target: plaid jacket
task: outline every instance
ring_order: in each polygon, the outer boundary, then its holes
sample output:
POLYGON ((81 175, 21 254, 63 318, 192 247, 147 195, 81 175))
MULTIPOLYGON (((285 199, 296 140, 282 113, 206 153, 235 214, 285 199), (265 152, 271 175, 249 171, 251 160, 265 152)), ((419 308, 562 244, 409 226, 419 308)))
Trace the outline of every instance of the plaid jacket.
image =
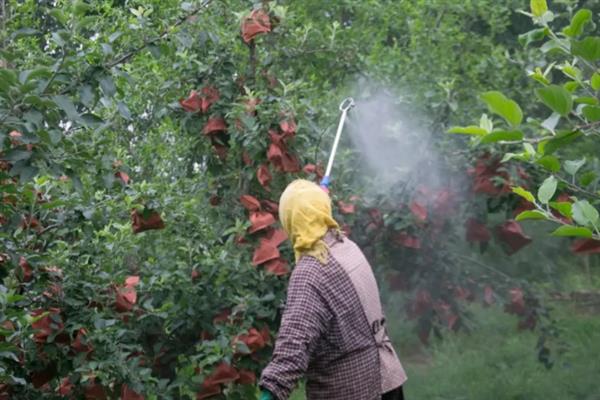
POLYGON ((289 284, 286 305, 271 362, 262 373, 260 386, 268 390, 279 400, 287 400, 300 377, 305 376, 308 400, 373 400, 381 398, 381 394, 396 388, 404 383, 406 376, 386 333, 384 326, 385 320, 380 303, 378 288, 370 266, 359 248, 347 238, 329 233, 325 239, 331 249, 327 264, 322 266, 314 257, 303 257, 297 264, 292 273, 289 284))

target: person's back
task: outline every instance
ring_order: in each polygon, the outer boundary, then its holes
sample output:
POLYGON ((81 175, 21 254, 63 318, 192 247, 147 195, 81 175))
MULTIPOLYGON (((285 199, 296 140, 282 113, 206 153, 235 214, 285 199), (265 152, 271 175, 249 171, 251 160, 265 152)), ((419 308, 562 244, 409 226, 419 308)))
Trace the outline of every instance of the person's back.
MULTIPOLYGON (((319 239, 323 246, 319 253, 305 254, 299 257, 290 280, 286 305, 271 362, 263 372, 259 385, 278 399, 287 399, 299 378, 305 374, 308 400, 328 399, 363 400, 380 399, 382 394, 395 392, 399 395, 406 376, 385 331, 385 321, 380 302, 378 288, 370 266, 358 246, 339 232, 335 227, 327 226, 319 239)), ((294 242, 293 227, 287 226, 282 217, 284 227, 294 242)), ((309 215, 304 210, 295 217, 296 221, 309 215)))

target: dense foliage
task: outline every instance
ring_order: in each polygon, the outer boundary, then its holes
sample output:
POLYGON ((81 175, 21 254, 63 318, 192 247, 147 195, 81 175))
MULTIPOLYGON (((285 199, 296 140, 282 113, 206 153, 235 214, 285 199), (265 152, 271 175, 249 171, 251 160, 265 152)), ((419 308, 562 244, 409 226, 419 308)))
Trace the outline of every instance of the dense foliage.
MULTIPOLYGON (((340 100, 349 93, 366 102, 379 86, 399 92, 392 107, 407 105, 424 115, 419 129, 433 133, 436 166, 417 164, 393 190, 378 191, 358 153, 348 150, 341 153, 332 190, 337 217, 371 257, 385 288, 408 292, 407 313, 419 321, 419 335, 425 343, 432 332, 465 327, 461 302, 478 298, 490 305, 508 295, 507 310, 521 316, 521 327, 533 328, 542 312, 536 300, 500 273, 475 270, 465 264, 466 242, 484 248, 493 237, 481 219, 517 204, 508 186, 540 175, 515 164, 504 170, 494 152, 468 152, 440 135, 451 123, 464 124, 479 113, 477 95, 492 83, 523 104, 532 85, 520 72, 523 63, 539 63, 540 55, 518 44, 517 35, 527 29, 527 17, 513 11, 521 2, 419 0, 415 1, 301 1, 82 1, 2 1, 0 108, 0 398, 200 398, 223 395, 230 399, 254 397, 256 376, 269 357, 290 268, 291 250, 276 222, 278 194, 293 177, 320 179, 340 100), (448 171, 449 180, 424 183, 419 174, 430 168, 448 171), (508 182, 511 172, 521 180, 508 182)), ((538 90, 541 101, 557 113, 551 118, 554 148, 573 139, 593 138, 597 98, 572 92, 594 90, 595 38, 579 40, 579 64, 553 64, 578 84, 550 85, 549 71, 532 73, 545 86, 538 90), (587 124, 574 130, 571 114, 587 124)), ((456 130, 478 135, 477 142, 525 141, 525 153, 512 156, 553 170, 560 160, 530 143, 546 143, 533 119, 523 128, 518 106, 499 92, 489 92, 483 99, 514 128, 497 133, 490 118, 482 117, 480 127, 456 130)), ((584 142, 567 159, 576 160, 584 149, 590 152, 585 169, 574 160, 563 165, 586 182, 564 179, 562 185, 594 194, 593 150, 584 142)), ((501 220, 495 237, 512 254, 530 242, 518 224, 501 220)), ((589 197, 581 197, 569 209, 579 232, 597 231, 589 197)), ((547 27, 551 17, 543 13, 534 20, 543 27, 522 37, 527 45, 548 35, 564 52, 565 40, 547 27)), ((536 215, 556 220, 547 208, 560 175, 541 189, 536 215)), ((579 12, 566 36, 578 37, 589 18, 579 12)), ((387 126, 381 129, 397 137, 397 127, 387 126)), ((562 213, 570 203, 563 201, 555 208, 562 213)))

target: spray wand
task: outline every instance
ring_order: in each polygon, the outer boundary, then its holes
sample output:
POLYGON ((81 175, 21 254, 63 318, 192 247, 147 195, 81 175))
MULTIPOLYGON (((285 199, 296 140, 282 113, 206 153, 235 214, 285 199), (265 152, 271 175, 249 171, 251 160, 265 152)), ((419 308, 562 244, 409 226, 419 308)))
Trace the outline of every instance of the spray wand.
POLYGON ((343 128, 347 114, 349 109, 355 106, 355 103, 353 98, 350 97, 343 100, 339 107, 340 112, 341 110, 341 115, 333 145, 329 158, 325 174, 320 184, 321 188, 327 192, 328 192, 330 183, 330 176, 337 149, 343 128))

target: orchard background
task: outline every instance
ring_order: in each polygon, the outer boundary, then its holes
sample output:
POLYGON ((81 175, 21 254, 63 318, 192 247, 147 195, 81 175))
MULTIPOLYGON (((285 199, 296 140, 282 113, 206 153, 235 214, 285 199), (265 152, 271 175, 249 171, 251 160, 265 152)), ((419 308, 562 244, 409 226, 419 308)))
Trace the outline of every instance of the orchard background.
POLYGON ((332 191, 336 217, 372 261, 385 300, 390 332, 409 371, 409 398, 466 399, 598 399, 600 278, 597 255, 600 251, 600 220, 598 215, 600 47, 597 24, 600 5, 595 1, 381 1, 258 1, 0 0, 0 399, 156 399, 255 398, 255 380, 270 357, 293 255, 277 222, 277 200, 285 185, 295 178, 320 179, 337 122, 339 101, 353 95, 360 106, 383 94, 391 111, 383 124, 364 136, 386 137, 401 157, 427 143, 427 152, 400 173, 373 169, 361 148, 345 137, 335 169, 332 191), (410 113, 415 130, 400 129, 390 117, 410 113))

